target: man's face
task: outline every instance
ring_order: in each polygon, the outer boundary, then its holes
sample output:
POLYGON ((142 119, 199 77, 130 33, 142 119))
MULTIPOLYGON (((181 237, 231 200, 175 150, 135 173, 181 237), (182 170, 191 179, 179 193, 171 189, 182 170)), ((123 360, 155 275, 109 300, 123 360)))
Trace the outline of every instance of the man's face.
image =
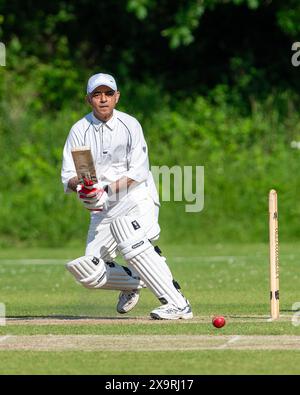
POLYGON ((109 87, 102 85, 94 89, 92 93, 87 96, 87 99, 91 106, 92 106, 94 115, 99 119, 103 121, 107 121, 112 117, 113 110, 118 102, 120 95, 119 91, 114 91, 109 87))

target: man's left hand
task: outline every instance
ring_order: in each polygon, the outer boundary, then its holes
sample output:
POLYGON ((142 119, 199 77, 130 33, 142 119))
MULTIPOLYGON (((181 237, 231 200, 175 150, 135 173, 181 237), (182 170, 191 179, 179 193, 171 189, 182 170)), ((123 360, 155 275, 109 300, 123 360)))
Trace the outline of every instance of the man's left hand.
POLYGON ((91 211, 102 211, 107 209, 108 194, 99 184, 85 185, 77 185, 77 194, 79 199, 83 204, 85 208, 91 211))

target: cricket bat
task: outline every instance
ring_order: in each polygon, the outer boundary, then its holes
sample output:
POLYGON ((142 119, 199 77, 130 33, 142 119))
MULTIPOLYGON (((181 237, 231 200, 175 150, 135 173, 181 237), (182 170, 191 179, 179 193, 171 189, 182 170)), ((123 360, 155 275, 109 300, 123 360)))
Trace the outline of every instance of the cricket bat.
POLYGON ((74 147, 71 151, 78 179, 79 179, 80 183, 87 185, 88 184, 90 185, 98 182, 96 172, 92 155, 90 147, 86 146, 81 146, 77 147, 74 147))

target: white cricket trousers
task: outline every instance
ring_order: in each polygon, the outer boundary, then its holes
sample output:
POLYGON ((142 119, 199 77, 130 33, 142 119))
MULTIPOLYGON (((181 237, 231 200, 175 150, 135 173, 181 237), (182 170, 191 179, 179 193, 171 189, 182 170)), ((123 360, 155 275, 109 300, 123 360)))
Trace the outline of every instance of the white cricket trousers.
POLYGON ((117 248, 117 244, 112 235, 110 229, 110 225, 118 216, 129 216, 134 219, 136 219, 143 228, 149 240, 155 240, 159 239, 160 229, 158 222, 159 206, 155 204, 150 196, 140 200, 136 200, 131 197, 128 197, 125 202, 118 203, 118 207, 103 213, 101 212, 93 212, 91 215, 91 219, 87 237, 87 241, 85 255, 92 255, 101 258, 105 261, 111 261, 115 259, 118 254, 117 248))

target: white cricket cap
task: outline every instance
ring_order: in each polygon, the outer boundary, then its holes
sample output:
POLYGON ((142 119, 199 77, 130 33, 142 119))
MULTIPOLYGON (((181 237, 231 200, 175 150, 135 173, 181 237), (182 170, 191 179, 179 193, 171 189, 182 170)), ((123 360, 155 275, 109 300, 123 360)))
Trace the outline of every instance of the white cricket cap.
POLYGON ((107 74, 99 73, 90 77, 87 84, 87 92, 88 94, 92 92, 93 92, 93 90, 99 86, 103 85, 109 87, 115 91, 117 91, 117 87, 115 79, 111 75, 107 74))

